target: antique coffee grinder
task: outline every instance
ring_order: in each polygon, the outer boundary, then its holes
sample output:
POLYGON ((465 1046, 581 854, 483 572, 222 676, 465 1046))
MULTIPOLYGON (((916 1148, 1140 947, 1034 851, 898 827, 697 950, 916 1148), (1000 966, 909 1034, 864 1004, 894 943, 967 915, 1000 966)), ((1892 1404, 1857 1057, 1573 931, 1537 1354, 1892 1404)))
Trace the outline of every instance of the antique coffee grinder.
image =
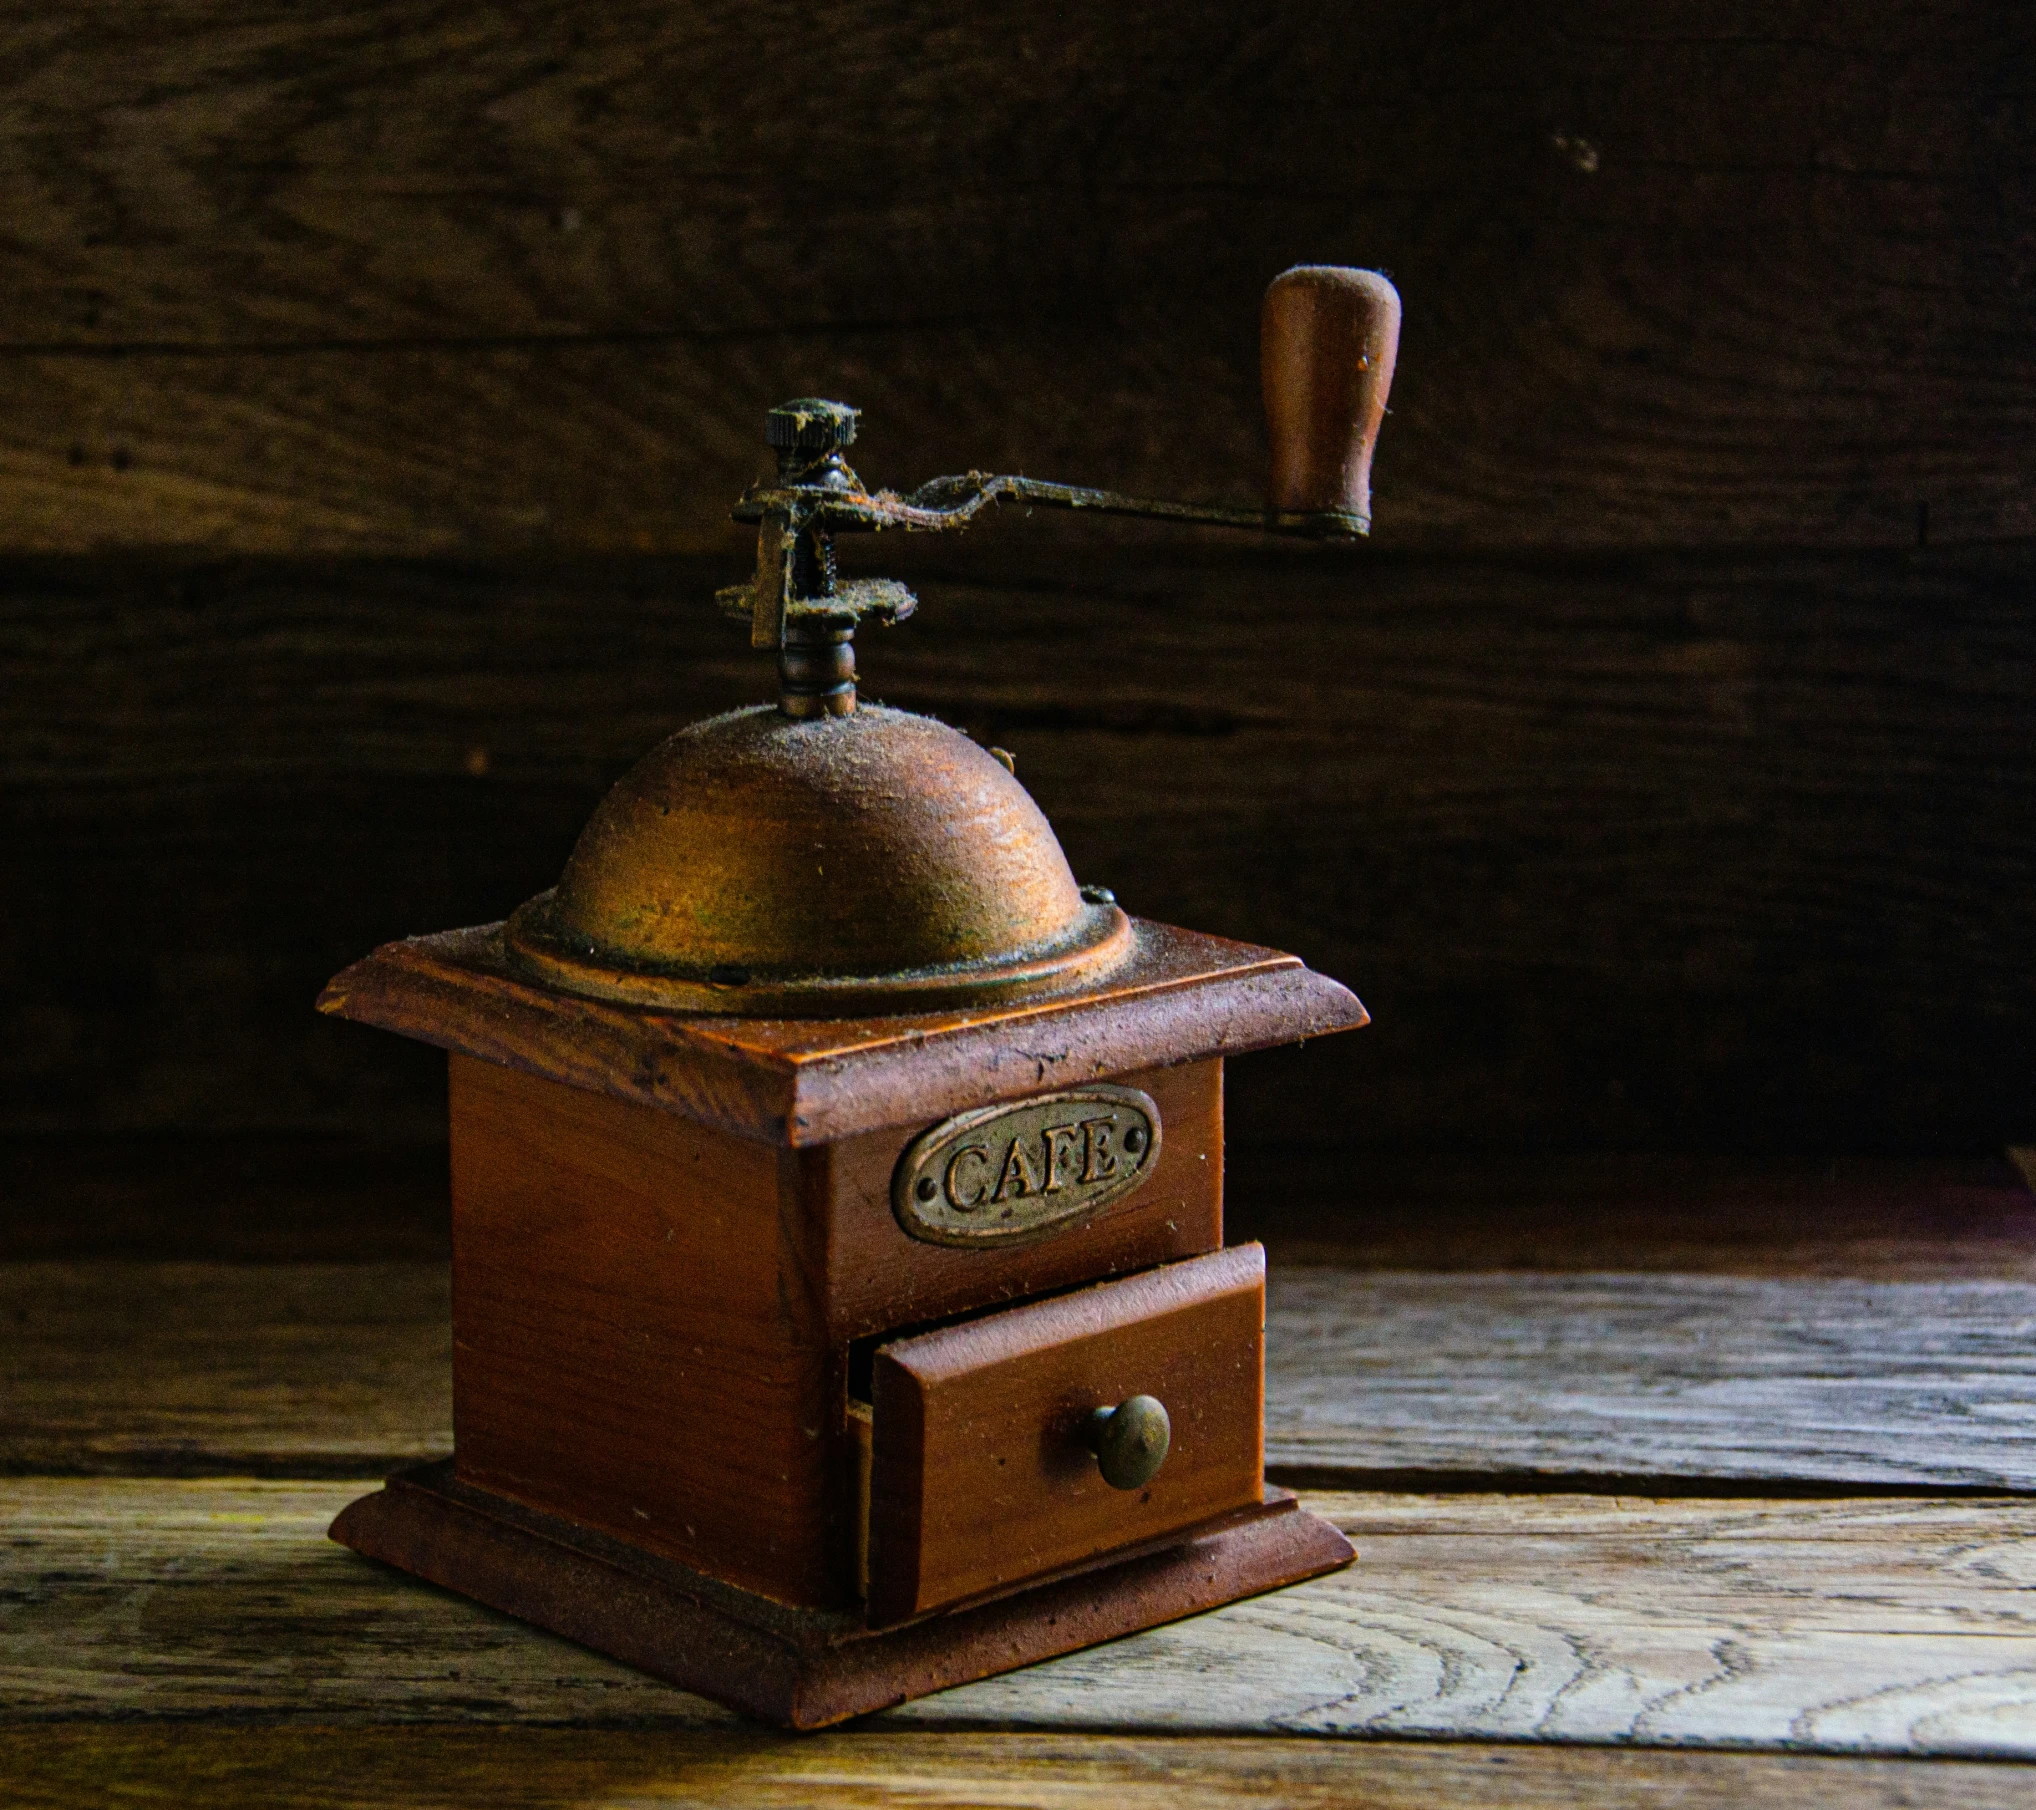
POLYGON ((688 726, 645 757, 595 810, 555 887, 496 924, 390 943, 332 980, 320 1009, 445 1047, 450 1053, 455 1453, 349 1506, 331 1532, 350 1547, 742 1709, 793 1726, 816 1727, 1337 1568, 1351 1547, 1263 1477, 1263 1250, 1222 1244, 1223 1063, 1230 1055, 1364 1024, 1358 1000, 1290 955, 1128 917, 1105 889, 1077 886, 1049 824, 1003 761, 938 721, 856 702, 853 631, 912 613, 905 586, 836 576, 833 537, 850 531, 956 529, 994 500, 1343 539, 1368 529, 1370 458, 1395 359, 1399 298, 1376 273, 1303 266, 1271 285, 1262 324, 1273 487, 1265 510, 1166 503, 982 472, 934 480, 907 496, 868 489, 844 460, 857 414, 838 402, 791 402, 767 417, 780 474, 736 507, 760 532, 755 578, 720 599, 779 660, 780 700, 688 726))

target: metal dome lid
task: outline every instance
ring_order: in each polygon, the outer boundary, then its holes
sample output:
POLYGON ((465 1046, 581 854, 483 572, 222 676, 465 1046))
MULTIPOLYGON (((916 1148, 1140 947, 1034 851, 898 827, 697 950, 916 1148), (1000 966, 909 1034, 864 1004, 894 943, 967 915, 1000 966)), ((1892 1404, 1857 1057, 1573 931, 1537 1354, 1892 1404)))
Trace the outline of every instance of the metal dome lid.
POLYGON ((1103 976, 1131 952, 1130 922, 1107 895, 1079 888, 1047 819, 1004 763, 955 730, 924 716, 865 704, 848 714, 797 719, 770 705, 738 711, 680 729, 616 784, 585 827, 557 887, 522 906, 506 927, 507 950, 523 970, 557 988, 646 1007, 748 1015, 822 1015, 932 1009, 1061 992, 1103 976))

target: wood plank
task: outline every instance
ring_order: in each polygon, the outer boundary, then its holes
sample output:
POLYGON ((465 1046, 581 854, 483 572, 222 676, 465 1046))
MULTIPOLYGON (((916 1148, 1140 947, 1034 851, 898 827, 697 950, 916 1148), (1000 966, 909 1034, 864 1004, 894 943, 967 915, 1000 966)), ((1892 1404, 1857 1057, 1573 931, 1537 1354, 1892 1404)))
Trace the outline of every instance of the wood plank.
MULTIPOLYGON (((1643 1502, 1545 1497, 1320 1496, 1307 1498, 1359 1543, 1351 1571, 890 1712, 891 1727, 1298 1733, 1753 1747, 1813 1752, 2036 1756, 2036 1614, 2030 1607, 2036 1504, 1643 1502)), ((219 1715, 304 1724, 382 1724, 463 1719, 703 1727, 722 1719, 707 1705, 346 1554, 322 1536, 350 1484, 15 1479, 6 1484, 8 1621, 0 1629, 0 1697, 10 1721, 219 1715)))
POLYGON ((290 1804, 308 1810, 375 1810, 427 1802, 435 1810, 548 1810, 564 1801, 588 1810, 630 1810, 648 1804, 735 1810, 803 1810, 819 1801, 842 1810, 920 1810, 923 1806, 1034 1805, 1061 1810, 1266 1810, 1270 1807, 1450 1810, 1786 1810, 1843 1802, 1860 1810, 1911 1810, 1925 1800, 1973 1810, 2021 1810, 2030 1776, 2018 1767, 1938 1759, 1922 1774, 1909 1762, 1781 1755, 1309 1739, 924 1733, 890 1729, 785 1737, 749 1730, 293 1728, 76 1724, 9 1729, 10 1794, 21 1810, 64 1810, 103 1803, 183 1805, 199 1799, 222 1810, 290 1804))
MULTIPOLYGON (((1235 1065, 1232 1129, 1246 1143, 1319 1147, 1347 1135, 1373 1148, 1952 1152, 1994 1149, 2026 1132, 2022 1059, 2036 1004, 2022 915, 2036 797, 2032 551, 1858 559, 1736 556, 1542 564, 1104 555, 1067 528, 942 551, 883 536, 883 562, 921 587, 922 618, 864 649, 871 690, 1011 749, 1082 879, 1110 884, 1137 914, 1287 949, 1355 987, 1377 1020, 1363 1035, 1235 1065), (1067 658, 1113 623, 1107 663, 1067 658)), ((0 576, 0 820, 12 855, 0 883, 16 934, 0 952, 0 1013, 14 1029, 0 1124, 13 1132, 351 1130, 381 1140, 442 1137, 442 1068, 425 1052, 314 1020, 307 1004, 328 976, 389 937, 493 918, 552 881, 605 784, 679 722, 761 695, 767 676, 704 604, 742 565, 739 557, 527 574, 400 566, 22 567, 0 576)))
POLYGON ((1936 1760, 1923 1777, 1907 1762, 1792 1756, 1307 1740, 914 1733, 886 1730, 776 1738, 749 1731, 431 1729, 126 1728, 90 1725, 10 1730, 11 1787, 22 1810, 62 1810, 103 1803, 110 1789, 132 1805, 206 1803, 228 1810, 286 1802, 310 1810, 371 1810, 427 1802, 436 1810, 544 1810, 565 1801, 589 1810, 629 1810, 647 1804, 757 1810, 801 1810, 819 1801, 842 1810, 917 1810, 917 1806, 1050 1805, 1056 1810, 1213 1810, 1343 1806, 1374 1810, 1614 1810, 1671 1804, 1679 1810, 1787 1810, 1842 1801, 1861 1810, 1909 1810, 1926 1799, 1974 1810, 2019 1810, 2029 1778, 2015 1766, 1936 1760))
POLYGON ((1992 1279, 2036 1282, 2036 1195, 2015 1163, 2005 1159, 1928 1160, 1849 1157, 1753 1161, 1718 1156, 1606 1153, 1585 1156, 1377 1155, 1326 1146, 1275 1148, 1231 1145, 1226 1214, 1231 1237, 1264 1241, 1273 1263, 1371 1271, 1678 1273, 1918 1282, 1992 1279))
POLYGON ((2025 1504, 1628 1503, 1595 1498, 1344 1497, 1309 1496, 1357 1541, 1359 1560, 1350 1570, 1177 1627, 895 1712, 900 1720, 927 1720, 972 1710, 985 1721, 1054 1718, 1102 1729, 1150 1714, 1180 1728, 1269 1726, 1318 1732, 1715 1744, 1825 1751, 2027 1754, 2036 1744, 2036 1630, 2026 1599, 2032 1510, 2025 1504), (1222 1678, 1229 1705, 1171 1694, 1180 1671, 1222 1678))
POLYGON ((316 1722, 560 1721, 702 1726, 734 1721, 726 1710, 357 1557, 325 1538, 332 1516, 371 1486, 353 1482, 101 1482, 16 1479, 0 1484, 6 1522, 4 1577, 10 1612, 0 1627, 0 1700, 12 1722, 118 1714, 122 1702, 151 1717, 236 1716, 316 1722))
POLYGON ((1340 1472, 1539 1473, 1953 1487, 2036 1489, 2036 1287, 2026 1282, 1876 1283, 1682 1276, 1358 1275, 1326 1269, 1274 1270, 1268 1285, 1267 1459, 1285 1476, 1317 1466, 1340 1472))
POLYGON ((0 1321, 10 1332, 0 1344, 0 1464, 8 1468, 102 1469, 359 1476, 450 1450, 452 1350, 448 1272, 442 1264, 366 1264, 274 1266, 36 1264, 0 1267, 0 1321))
POLYGON ((176 3, 134 12, 95 6, 22 23, 0 75, 17 153, 7 170, 0 530, 12 547, 212 545, 237 550, 693 545, 751 463, 758 409, 778 396, 845 387, 884 423, 890 480, 983 464, 1143 488, 1256 486, 1255 303, 1266 278, 1300 257, 1386 265, 1408 296, 1408 341, 1380 471, 1381 532, 1429 544, 1919 540, 2029 533, 2036 506, 2011 456, 2032 416, 2020 106, 2032 52, 2023 15, 1989 0, 1791 5, 1786 21, 1679 0, 1646 21, 1581 0, 1535 15, 1466 2, 1412 14, 1284 0, 1245 19, 1136 4, 1043 24, 1023 8, 857 3, 813 15, 713 2, 679 14, 635 0, 568 23, 513 19, 467 0, 422 17, 381 3, 313 22, 176 3))
MULTIPOLYGON (((1267 1324, 1267 1456, 1278 1477, 1450 1474, 1465 1483, 1522 1476, 1681 1479, 1680 1487, 1815 1485, 1835 1489, 2036 1489, 2036 1432, 2030 1421, 2036 1286, 2026 1282, 1874 1283, 1677 1276, 1442 1276, 1273 1268, 1267 1324)), ((440 1265, 164 1266, 111 1264, 0 1265, 0 1320, 14 1331, 0 1351, 0 1468, 17 1471, 354 1475, 442 1454, 451 1447, 446 1273, 440 1265)))

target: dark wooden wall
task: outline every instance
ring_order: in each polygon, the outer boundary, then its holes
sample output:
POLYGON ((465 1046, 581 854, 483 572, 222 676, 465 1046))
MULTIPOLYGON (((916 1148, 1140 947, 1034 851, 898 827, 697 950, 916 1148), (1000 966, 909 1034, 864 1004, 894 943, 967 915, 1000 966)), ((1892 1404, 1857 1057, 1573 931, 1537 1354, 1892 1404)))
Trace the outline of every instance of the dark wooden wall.
POLYGON ((1084 878, 1111 883, 1134 910, 1291 947, 1360 988, 1378 1021, 1360 1036, 1240 1067, 1235 1099, 1248 1138, 1386 1146, 1976 1149, 2036 1133, 2036 474, 2036 15, 2000 0, 1865 3, 1014 5, 247 6, 126 3, 9 9, 0 47, 0 913, 0 1128, 19 1133, 317 1131, 391 1141, 431 1135, 440 1087, 424 1055, 310 1014, 323 975, 382 937, 494 916, 549 881, 601 787, 669 726, 766 692, 767 678, 707 602, 746 560, 725 508, 757 471, 763 407, 814 390, 868 410, 858 465, 887 482, 980 464, 1161 492, 1252 497, 1259 481, 1255 314, 1264 281, 1300 259, 1386 267, 1407 301, 1400 377, 1379 453, 1376 538, 1356 555, 1037 520, 857 552, 922 589, 923 618, 864 646, 868 689, 1011 747, 1084 878))

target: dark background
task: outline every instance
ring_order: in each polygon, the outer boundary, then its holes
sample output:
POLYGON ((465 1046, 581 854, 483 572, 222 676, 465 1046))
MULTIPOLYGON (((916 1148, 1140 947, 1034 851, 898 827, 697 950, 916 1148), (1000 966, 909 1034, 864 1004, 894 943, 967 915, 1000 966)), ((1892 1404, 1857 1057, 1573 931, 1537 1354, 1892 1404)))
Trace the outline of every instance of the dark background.
POLYGON ((1110 884, 1133 912, 1286 947, 1359 989, 1371 1030, 1237 1066, 1233 1136, 1264 1150, 1973 1155, 2036 1136, 2036 733, 2036 17, 2005 3, 1099 6, 903 4, 259 7, 165 2, 11 11, 0 50, 0 1121, 18 1174, 122 1141, 380 1163, 441 1136, 437 1054, 313 1014, 324 977, 385 938, 493 918, 549 882, 603 787, 669 728, 770 692, 770 672, 710 606, 753 553, 726 509, 759 472, 765 407, 813 391, 865 408, 858 469, 893 485, 972 465, 1193 497, 1254 498, 1262 476, 1255 317, 1264 283, 1297 260, 1384 267, 1407 306, 1399 375, 1378 458, 1374 540, 1356 554, 1038 518, 856 552, 921 590, 921 619, 863 642, 865 690, 1010 748, 1083 879, 1110 884))

